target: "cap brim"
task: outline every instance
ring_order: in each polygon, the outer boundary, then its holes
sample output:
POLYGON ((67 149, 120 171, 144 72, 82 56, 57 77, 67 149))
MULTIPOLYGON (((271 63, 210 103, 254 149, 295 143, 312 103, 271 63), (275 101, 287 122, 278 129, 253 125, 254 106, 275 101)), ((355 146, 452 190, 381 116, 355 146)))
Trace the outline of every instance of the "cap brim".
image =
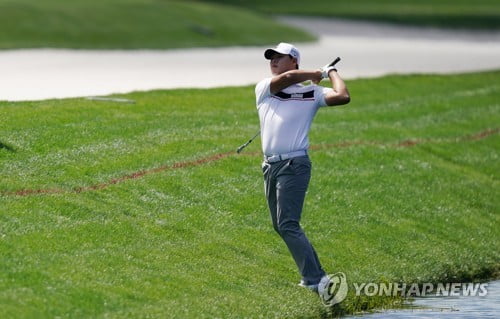
POLYGON ((267 49, 264 54, 265 58, 269 60, 271 59, 273 55, 278 54, 284 54, 280 52, 279 52, 274 49, 267 49))

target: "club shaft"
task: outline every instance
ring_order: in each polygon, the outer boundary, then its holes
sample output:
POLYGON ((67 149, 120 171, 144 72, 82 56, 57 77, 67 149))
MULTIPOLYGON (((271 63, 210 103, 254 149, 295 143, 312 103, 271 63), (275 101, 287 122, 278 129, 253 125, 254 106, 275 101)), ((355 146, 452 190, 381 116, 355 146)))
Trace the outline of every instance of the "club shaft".
POLYGON ((242 145, 237 149, 237 153, 239 153, 253 141, 256 137, 260 135, 260 129, 252 138, 242 145))

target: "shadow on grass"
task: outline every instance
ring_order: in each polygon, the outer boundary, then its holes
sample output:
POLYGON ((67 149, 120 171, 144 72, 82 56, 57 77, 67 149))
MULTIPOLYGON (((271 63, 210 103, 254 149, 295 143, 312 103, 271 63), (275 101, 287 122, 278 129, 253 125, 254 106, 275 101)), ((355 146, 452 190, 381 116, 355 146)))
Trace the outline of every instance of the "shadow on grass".
POLYGON ((0 142, 0 149, 4 149, 11 152, 15 152, 16 150, 15 148, 7 144, 2 142, 1 140, 0 142))

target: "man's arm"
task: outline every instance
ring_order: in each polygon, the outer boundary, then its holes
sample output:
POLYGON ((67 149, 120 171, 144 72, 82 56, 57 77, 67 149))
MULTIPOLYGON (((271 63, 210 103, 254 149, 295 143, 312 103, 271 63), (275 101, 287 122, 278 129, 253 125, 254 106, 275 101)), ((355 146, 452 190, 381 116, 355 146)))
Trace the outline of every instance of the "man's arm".
POLYGON ((273 77, 270 84, 270 91, 272 95, 291 85, 309 80, 311 80, 317 84, 322 78, 322 72, 319 70, 312 71, 300 70, 291 70, 278 75, 273 77))
POLYGON ((350 102, 350 96, 347 88, 343 80, 341 79, 336 70, 331 70, 328 75, 331 81, 333 90, 325 95, 325 101, 328 106, 341 105, 346 104, 350 102))

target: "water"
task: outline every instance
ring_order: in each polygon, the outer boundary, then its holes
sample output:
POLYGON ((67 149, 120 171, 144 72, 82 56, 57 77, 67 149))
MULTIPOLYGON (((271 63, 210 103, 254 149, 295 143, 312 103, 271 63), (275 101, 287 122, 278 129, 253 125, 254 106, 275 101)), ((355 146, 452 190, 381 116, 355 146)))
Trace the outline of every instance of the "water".
POLYGON ((432 319, 441 318, 472 318, 476 319, 487 318, 500 318, 500 281, 488 282, 487 295, 483 297, 476 296, 444 297, 434 297, 416 298, 411 302, 407 302, 408 309, 404 309, 392 310, 380 313, 366 314, 359 316, 351 316, 356 318, 377 319, 389 319, 393 318, 404 319, 428 318, 432 319))

